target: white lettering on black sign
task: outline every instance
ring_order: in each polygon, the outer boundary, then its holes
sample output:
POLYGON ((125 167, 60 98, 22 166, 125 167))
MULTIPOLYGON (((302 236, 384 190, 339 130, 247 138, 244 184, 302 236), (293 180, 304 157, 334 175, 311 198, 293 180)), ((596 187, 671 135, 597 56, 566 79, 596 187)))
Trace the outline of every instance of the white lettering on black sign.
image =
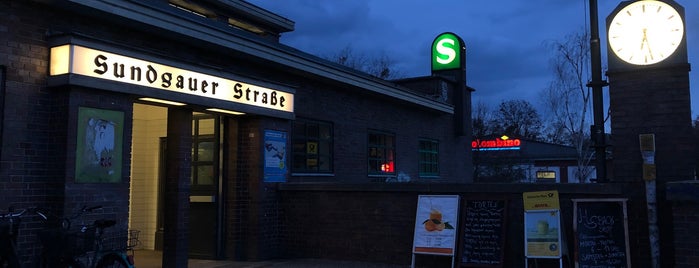
POLYGON ((576 209, 577 217, 576 221, 578 260, 580 268, 608 268, 627 267, 626 238, 623 209, 623 203, 619 202, 579 202, 576 209))
POLYGON ((504 251, 504 240, 506 209, 504 200, 467 200, 465 206, 465 212, 463 226, 463 233, 461 262, 465 264, 474 264, 497 265, 502 263, 504 251))

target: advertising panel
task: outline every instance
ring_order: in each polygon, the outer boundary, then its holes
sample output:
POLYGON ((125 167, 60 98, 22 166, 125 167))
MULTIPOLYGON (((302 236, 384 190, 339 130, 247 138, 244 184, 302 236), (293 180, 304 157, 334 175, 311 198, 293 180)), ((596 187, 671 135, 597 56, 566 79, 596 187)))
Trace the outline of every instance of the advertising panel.
POLYGON ((286 132, 270 130, 265 130, 264 135, 264 182, 286 182, 287 166, 286 161, 287 157, 286 150, 287 138, 287 134, 286 132))
POLYGON ((539 210, 537 211, 529 211, 525 212, 525 250, 527 258, 560 258, 561 254, 560 245, 561 245, 560 222, 559 210, 539 210))
POLYGON ((448 195, 444 196, 438 195, 420 195, 418 199, 414 235, 413 253, 441 255, 454 255, 456 242, 456 231, 458 215, 459 195, 448 195))

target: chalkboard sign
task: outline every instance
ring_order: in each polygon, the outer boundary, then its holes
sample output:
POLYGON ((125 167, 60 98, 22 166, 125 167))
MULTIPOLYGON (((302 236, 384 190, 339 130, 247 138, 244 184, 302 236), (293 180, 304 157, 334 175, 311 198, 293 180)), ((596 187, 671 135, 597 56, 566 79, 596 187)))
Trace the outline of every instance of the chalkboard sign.
POLYGON ((507 212, 505 200, 465 200, 462 224, 461 229, 462 233, 461 238, 461 267, 500 267, 503 265, 505 234, 505 221, 507 212))
POLYGON ((626 199, 573 199, 574 205, 574 226, 576 245, 576 260, 578 267, 583 268, 589 267, 602 268, 630 267, 627 220, 626 211, 626 199))

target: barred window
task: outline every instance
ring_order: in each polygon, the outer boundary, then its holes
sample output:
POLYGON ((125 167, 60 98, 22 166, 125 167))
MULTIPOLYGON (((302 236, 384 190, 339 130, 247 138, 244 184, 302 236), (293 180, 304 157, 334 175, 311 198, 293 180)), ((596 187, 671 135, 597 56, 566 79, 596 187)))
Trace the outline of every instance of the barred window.
POLYGON ((298 119, 293 122, 292 143, 292 172, 299 173, 333 173, 333 124, 326 122, 303 119, 298 119))
POLYGON ((434 140, 425 139, 421 139, 419 142, 419 173, 420 177, 435 177, 439 175, 439 145, 438 141, 434 140))
POLYGON ((374 131, 370 131, 368 134, 368 146, 367 150, 368 164, 368 175, 391 175, 395 174, 395 135, 389 133, 374 131))

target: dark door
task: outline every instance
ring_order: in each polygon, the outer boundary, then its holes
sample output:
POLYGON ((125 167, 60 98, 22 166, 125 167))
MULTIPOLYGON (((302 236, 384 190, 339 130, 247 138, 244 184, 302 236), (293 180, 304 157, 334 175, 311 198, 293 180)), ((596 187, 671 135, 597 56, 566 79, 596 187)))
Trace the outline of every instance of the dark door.
MULTIPOLYGON (((212 115, 196 113, 193 117, 192 134, 192 167, 190 197, 190 211, 189 215, 190 235, 190 257, 211 259, 219 257, 217 253, 221 251, 221 221, 220 180, 220 152, 220 118, 212 115)), ((167 167, 164 157, 166 152, 166 138, 162 138, 160 144, 160 171, 158 215, 156 237, 156 250, 162 250, 162 244, 164 200, 163 189, 165 171, 167 167)))
POLYGON ((219 187, 219 139, 220 135, 219 118, 215 116, 204 114, 194 114, 193 121, 192 170, 190 200, 190 256, 197 258, 216 258, 220 233, 219 228, 220 224, 219 207, 220 202, 219 187))

